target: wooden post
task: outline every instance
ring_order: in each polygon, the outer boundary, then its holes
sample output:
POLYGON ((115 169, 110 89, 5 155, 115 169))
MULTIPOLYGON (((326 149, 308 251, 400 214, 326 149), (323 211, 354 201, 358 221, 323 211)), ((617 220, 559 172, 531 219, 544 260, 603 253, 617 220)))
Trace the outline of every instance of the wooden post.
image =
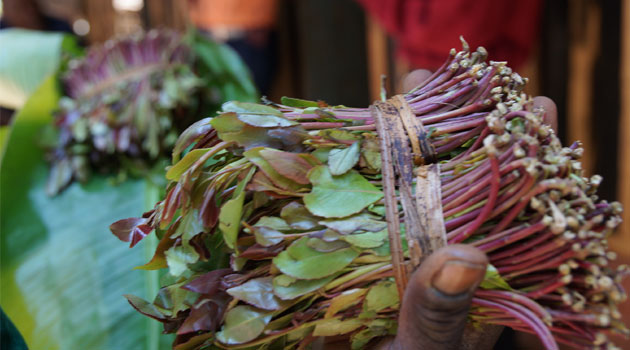
POLYGON ((83 0, 82 4, 88 21, 90 25, 90 30, 88 37, 90 43, 101 43, 113 37, 114 35, 114 22, 115 12, 112 4, 112 0, 83 0))
MULTIPOLYGON (((584 153, 582 160, 582 165, 586 177, 593 175, 594 155, 596 154, 595 143, 592 138, 591 117, 592 93, 594 65, 599 49, 599 43, 601 19, 601 10, 595 2, 588 1, 569 2, 569 17, 571 32, 569 52, 568 97, 567 102, 568 144, 578 140, 583 143, 584 153)), ((566 127, 560 124, 560 128, 566 127)))
POLYGON ((618 198, 625 208, 623 215, 623 221, 616 234, 610 238, 612 249, 619 251, 627 256, 630 256, 630 69, 626 63, 630 61, 630 0, 624 0, 622 4, 621 37, 621 69, 620 86, 621 98, 620 121, 619 136, 618 181, 618 198))
POLYGON ((145 6, 147 7, 148 19, 147 27, 152 28, 157 28, 166 27, 181 30, 185 29, 187 24, 188 18, 186 2, 185 0, 152 0, 150 1, 145 1, 145 6))
MULTIPOLYGON (((370 17, 366 15, 366 45, 367 57, 368 73, 369 93, 371 101, 380 100, 381 86, 381 75, 388 73, 388 53, 387 36, 380 24, 370 17)), ((394 94, 395 92, 389 90, 389 94, 394 94)))

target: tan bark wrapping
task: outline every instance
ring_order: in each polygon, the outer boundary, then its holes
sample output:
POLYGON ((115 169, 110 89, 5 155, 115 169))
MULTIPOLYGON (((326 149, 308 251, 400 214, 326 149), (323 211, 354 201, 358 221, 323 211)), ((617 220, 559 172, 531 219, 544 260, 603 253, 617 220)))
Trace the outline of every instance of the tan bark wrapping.
POLYGON ((375 120, 380 140, 381 165, 383 188, 388 232, 393 270, 398 290, 399 296, 403 297, 407 282, 407 271, 405 270, 404 259, 400 238, 400 225, 397 200, 395 190, 395 177, 391 151, 392 145, 391 135, 389 126, 386 122, 386 113, 388 105, 385 103, 377 102, 370 107, 375 120))
POLYGON ((427 164, 436 160, 435 150, 428 141, 426 131, 402 96, 396 96, 386 102, 375 102, 371 108, 375 119, 380 141, 384 193, 392 262, 399 292, 401 296, 407 283, 408 274, 421 263, 422 259, 438 248, 446 244, 445 230, 442 215, 439 168, 436 164, 421 165, 414 173, 415 165, 427 164), (405 272, 403 255, 400 239, 400 223, 396 193, 396 177, 399 198, 404 214, 405 232, 412 269, 405 272), (416 192, 413 191, 413 181, 415 177, 417 183, 416 192))
POLYGON ((419 167, 416 171, 417 175, 416 193, 416 199, 417 211, 420 215, 421 221, 421 226, 418 232, 429 237, 430 245, 430 251, 432 252, 446 245, 447 241, 442 208, 439 166, 436 163, 419 167))

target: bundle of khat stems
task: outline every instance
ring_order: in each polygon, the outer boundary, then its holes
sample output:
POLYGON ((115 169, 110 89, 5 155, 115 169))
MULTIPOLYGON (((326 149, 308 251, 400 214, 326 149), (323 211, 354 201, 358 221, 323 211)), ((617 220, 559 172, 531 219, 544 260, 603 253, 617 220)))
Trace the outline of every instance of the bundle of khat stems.
POLYGON ((595 193, 601 177, 584 178, 579 160, 582 150, 578 142, 563 148, 551 127, 541 122, 545 111, 532 109, 532 100, 521 92, 526 82, 503 62, 487 62, 484 48, 471 52, 466 44, 460 53, 453 49, 447 61, 428 80, 410 92, 369 108, 353 108, 284 97, 281 104, 225 103, 221 114, 195 123, 177 141, 167 179, 166 197, 140 218, 123 219, 110 226, 114 234, 133 245, 152 232, 160 239, 154 258, 141 269, 168 269, 154 303, 127 295, 135 309, 162 322, 166 333, 176 333, 175 349, 298 348, 320 336, 346 336, 355 350, 396 332, 401 279, 431 251, 431 245, 462 243, 477 247, 488 255, 491 265, 473 301, 469 322, 502 325, 537 335, 546 349, 556 349, 559 342, 577 349, 615 349, 607 337, 611 333, 627 333, 616 305, 626 297, 619 280, 628 270, 609 268, 616 255, 608 250, 606 237, 620 222, 621 204, 599 200, 595 193), (415 222, 427 214, 408 205, 426 202, 441 210, 433 237, 418 232, 415 222), (407 133, 407 140, 394 132, 399 123, 407 133), (386 115, 406 111, 406 118, 392 119, 386 115), (399 181, 392 188, 392 175, 399 181))

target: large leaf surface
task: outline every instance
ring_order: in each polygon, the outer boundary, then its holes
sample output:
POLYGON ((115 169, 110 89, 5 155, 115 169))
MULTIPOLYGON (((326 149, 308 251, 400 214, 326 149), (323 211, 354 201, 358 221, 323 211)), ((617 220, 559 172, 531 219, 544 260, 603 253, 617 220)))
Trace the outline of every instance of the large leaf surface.
POLYGON ((0 78, 0 105, 8 108, 19 109, 27 100, 30 94, 34 92, 46 77, 54 72, 58 68, 64 46, 68 47, 73 45, 73 39, 66 34, 34 31, 21 29, 8 29, 0 31, 0 78))
POLYGON ((304 202, 308 210, 312 213, 319 216, 330 218, 334 218, 343 217, 354 214, 362 210, 369 205, 383 197, 382 192, 356 171, 351 171, 339 176, 333 176, 327 166, 319 166, 312 169, 309 173, 309 179, 313 185, 313 190, 304 197, 304 202))
POLYGON ((74 184, 59 196, 51 198, 45 194, 44 188, 48 170, 41 151, 35 142, 43 125, 50 122, 51 110, 55 108, 59 95, 55 79, 49 78, 37 90, 17 115, 2 159, 0 181, 0 266, 2 277, 0 288, 0 304, 24 337, 30 349, 155 349, 168 347, 169 339, 160 335, 159 322, 144 317, 131 308, 123 296, 128 293, 152 299, 157 292, 157 271, 132 270, 150 259, 154 246, 146 238, 133 251, 108 232, 108 225, 122 217, 127 217, 142 212, 147 204, 157 201, 155 190, 144 181, 130 181, 114 187, 104 177, 95 177, 86 185, 74 184))
POLYGON ((194 32, 192 36, 192 45, 196 55, 199 57, 200 70, 202 75, 210 77, 208 85, 217 87, 221 91, 223 101, 228 101, 233 100, 254 102, 258 100, 258 93, 251 79, 249 69, 239 57, 237 53, 226 45, 221 45, 213 41, 206 38, 200 32, 194 32))

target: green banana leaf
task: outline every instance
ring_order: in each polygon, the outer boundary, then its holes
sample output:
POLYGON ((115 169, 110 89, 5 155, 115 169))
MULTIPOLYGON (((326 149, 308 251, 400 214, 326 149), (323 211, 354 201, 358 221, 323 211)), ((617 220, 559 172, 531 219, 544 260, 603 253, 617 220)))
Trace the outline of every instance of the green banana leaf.
POLYGON ((60 95, 58 83, 54 77, 49 77, 35 92, 16 116, 1 162, 0 185, 0 271, 2 278, 0 285, 0 305, 23 336, 30 349, 144 349, 149 350, 167 348, 170 338, 160 335, 161 327, 157 321, 143 317, 129 306, 123 294, 136 294, 151 299, 157 294, 158 278, 156 271, 132 270, 150 259, 156 243, 150 241, 132 250, 115 238, 108 230, 109 224, 120 218, 140 213, 157 200, 158 189, 145 180, 131 180, 117 186, 111 185, 105 177, 95 177, 86 185, 74 184, 59 196, 51 198, 45 194, 44 189, 48 169, 36 141, 42 127, 51 121, 51 111, 55 108, 60 95), (139 254, 137 248, 144 249, 146 254, 139 254))
POLYGON ((16 110, 22 107, 28 98, 42 82, 45 78, 57 70, 62 60, 62 52, 73 54, 80 54, 81 50, 77 45, 76 40, 70 35, 61 33, 45 32, 12 28, 0 31, 0 80, 0 106, 16 110))
MULTIPOLYGON (((22 335, 29 349, 152 350, 169 348, 174 337, 161 335, 162 327, 157 321, 144 317, 129 305, 122 294, 133 294, 152 301, 158 291, 158 271, 133 270, 151 259, 157 243, 154 236, 147 237, 132 250, 109 232, 108 226, 119 219, 140 214, 158 201, 162 186, 153 185, 150 175, 143 179, 132 179, 115 186, 107 176, 93 176, 87 184, 74 183, 57 197, 48 197, 45 193, 45 185, 49 169, 37 141, 44 126, 50 123, 61 94, 57 70, 63 63, 63 53, 80 53, 61 36, 51 36, 40 43, 45 54, 36 53, 32 64, 7 59, 13 50, 32 50, 33 40, 21 48, 15 41, 10 51, 0 42, 0 97, 5 93, 2 86, 5 82, 31 81, 27 84, 6 84, 14 108, 19 106, 36 81, 35 75, 6 74, 2 67, 38 67, 38 74, 51 73, 31 95, 16 115, 11 127, 0 129, 0 275, 0 306, 22 335)), ((245 65, 232 50, 194 33, 192 45, 199 58, 199 73, 207 79, 208 86, 218 90, 223 99, 257 100, 258 96, 245 65)))
POLYGON ((0 348, 6 350, 26 350, 27 348, 25 343, 21 335, 15 327, 11 321, 6 315, 3 310, 0 309, 0 348))

